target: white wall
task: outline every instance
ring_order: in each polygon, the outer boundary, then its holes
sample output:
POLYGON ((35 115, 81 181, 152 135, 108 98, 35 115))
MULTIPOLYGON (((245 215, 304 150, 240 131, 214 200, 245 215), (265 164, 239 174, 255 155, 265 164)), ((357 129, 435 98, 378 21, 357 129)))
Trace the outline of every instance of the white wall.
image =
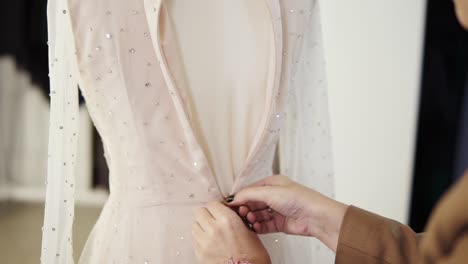
POLYGON ((321 2, 330 93, 330 101, 336 172, 336 192, 339 200, 406 222, 410 192, 418 102, 425 15, 425 0, 371 0, 349 1, 326 0, 321 2))

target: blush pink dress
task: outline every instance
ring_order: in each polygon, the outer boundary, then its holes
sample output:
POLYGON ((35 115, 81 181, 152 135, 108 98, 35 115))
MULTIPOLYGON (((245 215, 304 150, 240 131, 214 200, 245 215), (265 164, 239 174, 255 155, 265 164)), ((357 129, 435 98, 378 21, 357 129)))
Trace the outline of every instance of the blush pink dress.
MULTIPOLYGON (((79 263, 196 263, 190 236, 194 210, 213 200, 219 200, 262 178, 272 175, 275 153, 281 173, 328 195, 333 196, 333 179, 327 98, 320 21, 320 10, 317 2, 310 0, 202 0, 198 1, 162 0, 48 0, 51 94, 51 112, 46 206, 43 230, 42 263, 73 263, 72 244, 72 226, 74 214, 74 168, 77 140, 77 84, 79 84, 91 117, 102 138, 110 171, 110 195, 79 259, 79 263)), ((274 263, 333 263, 333 254, 314 239, 271 234, 261 237, 274 263)))

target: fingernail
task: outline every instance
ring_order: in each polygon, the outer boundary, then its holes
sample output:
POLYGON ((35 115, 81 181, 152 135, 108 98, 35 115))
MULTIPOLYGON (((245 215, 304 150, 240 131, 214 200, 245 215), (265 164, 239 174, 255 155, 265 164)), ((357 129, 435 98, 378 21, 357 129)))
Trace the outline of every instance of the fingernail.
POLYGON ((233 194, 234 195, 230 195, 225 198, 225 202, 227 203, 231 203, 234 199, 235 195, 233 194))

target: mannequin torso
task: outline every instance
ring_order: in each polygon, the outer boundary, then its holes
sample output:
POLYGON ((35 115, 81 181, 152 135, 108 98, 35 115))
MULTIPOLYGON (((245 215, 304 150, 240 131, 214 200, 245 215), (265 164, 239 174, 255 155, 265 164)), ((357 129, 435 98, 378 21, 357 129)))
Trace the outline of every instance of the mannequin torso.
MULTIPOLYGON (((185 73, 187 89, 194 119, 193 125, 216 175, 220 177, 234 179, 247 157, 251 143, 257 131, 265 106, 267 80, 269 68, 271 31, 267 8, 264 1, 238 0, 207 0, 191 1, 173 0, 168 2, 168 8, 179 47, 182 63, 185 73), (234 136, 247 143, 243 147, 233 145, 228 139, 234 136), (240 112, 236 104, 245 106, 240 112), (237 118, 230 118, 235 114, 237 118), (228 156, 225 152, 231 152, 228 156)), ((228 193, 227 186, 220 186, 228 193)))

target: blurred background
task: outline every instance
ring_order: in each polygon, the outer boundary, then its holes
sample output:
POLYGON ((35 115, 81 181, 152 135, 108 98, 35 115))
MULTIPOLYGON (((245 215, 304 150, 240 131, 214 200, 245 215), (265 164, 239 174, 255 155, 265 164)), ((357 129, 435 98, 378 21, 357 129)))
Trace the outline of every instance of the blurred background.
MULTIPOLYGON (((338 200, 361 207, 408 224, 417 231, 423 230, 430 211, 443 192, 456 181, 468 164, 468 34, 461 29, 455 18, 452 1, 422 0, 374 0, 348 1, 328 0, 321 1, 329 86, 329 95, 335 166, 336 196, 338 200)), ((48 131, 48 82, 46 0, 18 0, 0 2, 0 263, 39 263, 46 172, 48 131)), ((93 127, 83 102, 81 106, 79 152, 77 172, 76 217, 74 228, 75 259, 77 258, 107 196, 108 180, 100 139, 93 127)))

